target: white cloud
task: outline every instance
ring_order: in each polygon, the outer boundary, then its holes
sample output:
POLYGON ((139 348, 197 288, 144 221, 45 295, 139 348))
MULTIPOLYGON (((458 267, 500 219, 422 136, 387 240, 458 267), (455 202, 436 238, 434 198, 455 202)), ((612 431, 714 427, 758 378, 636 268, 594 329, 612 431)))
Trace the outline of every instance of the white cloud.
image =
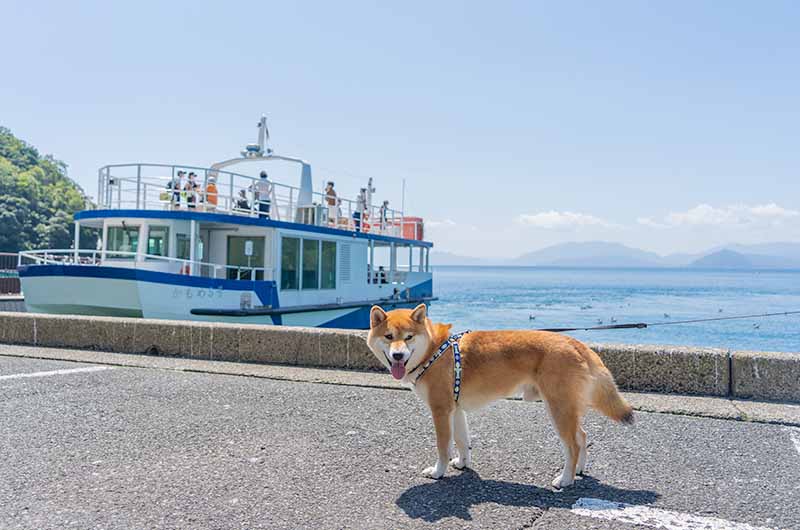
POLYGON ((476 226, 455 221, 451 219, 445 219, 441 220, 424 220, 425 227, 438 233, 451 233, 456 230, 461 231, 473 231, 478 230, 476 226))
POLYGON ((684 212, 672 212, 666 216, 666 222, 671 225, 675 226, 686 225, 720 225, 731 224, 734 218, 734 212, 730 209, 725 209, 715 208, 707 204, 701 204, 684 212))
POLYGON ((786 209, 774 203, 770 203, 768 204, 755 206, 750 209, 753 215, 766 218, 781 218, 783 219, 796 217, 800 216, 800 211, 786 209))
POLYGON ((523 214, 518 216, 517 220, 520 224, 547 229, 565 230, 591 226, 607 227, 611 227, 612 224, 600 218, 587 214, 565 211, 561 212, 552 210, 547 212, 542 212, 534 214, 523 214))
POLYGON ((640 217, 636 219, 637 224, 653 228, 659 228, 657 229, 666 228, 670 226, 663 223, 658 222, 649 217, 640 217))
POLYGON ((426 220, 424 225, 431 227, 452 227, 457 226, 456 222, 450 219, 445 219, 440 221, 434 220, 426 220))
POLYGON ((750 206, 742 204, 717 208, 707 204, 701 204, 684 212, 674 212, 667 215, 665 221, 668 225, 675 226, 730 226, 778 224, 785 220, 800 216, 800 212, 784 208, 774 203, 750 206))

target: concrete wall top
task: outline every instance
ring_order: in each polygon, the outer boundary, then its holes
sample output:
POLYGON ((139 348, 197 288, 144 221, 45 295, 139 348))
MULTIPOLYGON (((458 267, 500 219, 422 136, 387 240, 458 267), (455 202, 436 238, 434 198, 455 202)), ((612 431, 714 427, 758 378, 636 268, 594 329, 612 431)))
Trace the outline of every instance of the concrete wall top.
MULTIPOLYGON (((193 322, 107 317, 66 316, 23 313, 0 313, 0 342, 4 343, 98 350, 124 353, 149 354, 242 362, 273 363, 355 369, 382 370, 382 366, 366 346, 366 331, 201 322, 193 322)), ((724 349, 669 346, 615 344, 590 344, 614 375, 621 388, 631 390, 738 397, 800 402, 800 353, 730 352, 724 349)))

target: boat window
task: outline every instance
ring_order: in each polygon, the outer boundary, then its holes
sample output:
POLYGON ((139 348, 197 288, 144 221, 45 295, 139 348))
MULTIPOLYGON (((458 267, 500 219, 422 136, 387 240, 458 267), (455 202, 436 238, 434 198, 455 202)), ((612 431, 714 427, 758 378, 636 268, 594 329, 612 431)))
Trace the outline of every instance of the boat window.
POLYGON ((321 289, 336 289, 336 242, 332 241, 322 241, 321 270, 321 289))
POLYGON ((150 226, 149 228, 147 246, 147 255, 164 256, 168 256, 168 244, 169 228, 164 226, 150 226))
POLYGON ((176 257, 179 259, 183 259, 187 260, 190 259, 190 239, 188 235, 178 233, 180 234, 176 234, 176 257))
POLYGON ((300 240, 296 238, 283 237, 281 247, 281 289, 299 289, 299 269, 300 247, 300 240))
POLYGON ((121 258, 132 259, 135 257, 131 253, 135 254, 138 248, 139 226, 125 226, 117 227, 109 227, 107 231, 107 249, 109 252, 109 257, 116 258, 121 258), (115 251, 121 254, 114 254, 115 251))
POLYGON ((251 236, 228 236, 227 271, 227 279, 252 280, 263 280, 264 248, 264 238, 251 236))
POLYGON ((303 239, 303 253, 302 268, 303 272, 302 281, 302 289, 319 289, 319 260, 320 254, 319 247, 320 241, 312 239, 303 239))

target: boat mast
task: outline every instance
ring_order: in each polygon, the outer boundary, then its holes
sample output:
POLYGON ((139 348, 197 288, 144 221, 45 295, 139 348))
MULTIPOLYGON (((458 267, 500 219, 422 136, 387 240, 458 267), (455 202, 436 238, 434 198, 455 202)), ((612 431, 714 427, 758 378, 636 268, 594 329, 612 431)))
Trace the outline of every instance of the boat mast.
POLYGON ((258 125, 259 130, 258 137, 259 154, 263 156, 263 153, 271 154, 272 150, 267 147, 267 143, 269 140, 269 132, 267 126, 267 120, 266 115, 262 115, 258 125))
POLYGON ((266 116, 263 114, 258 124, 259 131, 258 134, 258 143, 254 144, 247 144, 241 153, 241 157, 226 160, 216 163, 211 166, 211 170, 219 170, 225 167, 245 162, 252 162, 278 160, 297 163, 301 165, 301 177, 297 202, 297 206, 306 206, 312 204, 313 186, 311 170, 310 164, 302 159, 274 154, 272 149, 268 147, 269 135, 266 116))

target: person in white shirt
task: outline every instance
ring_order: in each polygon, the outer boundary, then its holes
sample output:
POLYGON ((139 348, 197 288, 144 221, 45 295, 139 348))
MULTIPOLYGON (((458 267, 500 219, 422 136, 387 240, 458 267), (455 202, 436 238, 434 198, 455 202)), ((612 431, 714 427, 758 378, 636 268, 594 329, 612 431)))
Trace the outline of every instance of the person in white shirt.
POLYGON ((254 201, 258 204, 259 218, 263 218, 270 219, 271 196, 273 190, 273 186, 269 179, 266 171, 260 171, 260 179, 251 185, 251 189, 254 194, 254 201))
POLYGON ((188 208, 195 208, 197 201, 197 190, 199 186, 196 180, 196 174, 193 172, 189 172, 188 179, 184 187, 186 194, 186 200, 188 208))
POLYGON ((328 210, 328 218, 330 225, 337 226, 339 214, 338 206, 340 201, 334 188, 334 182, 330 181, 327 184, 325 191, 325 199, 328 210))

